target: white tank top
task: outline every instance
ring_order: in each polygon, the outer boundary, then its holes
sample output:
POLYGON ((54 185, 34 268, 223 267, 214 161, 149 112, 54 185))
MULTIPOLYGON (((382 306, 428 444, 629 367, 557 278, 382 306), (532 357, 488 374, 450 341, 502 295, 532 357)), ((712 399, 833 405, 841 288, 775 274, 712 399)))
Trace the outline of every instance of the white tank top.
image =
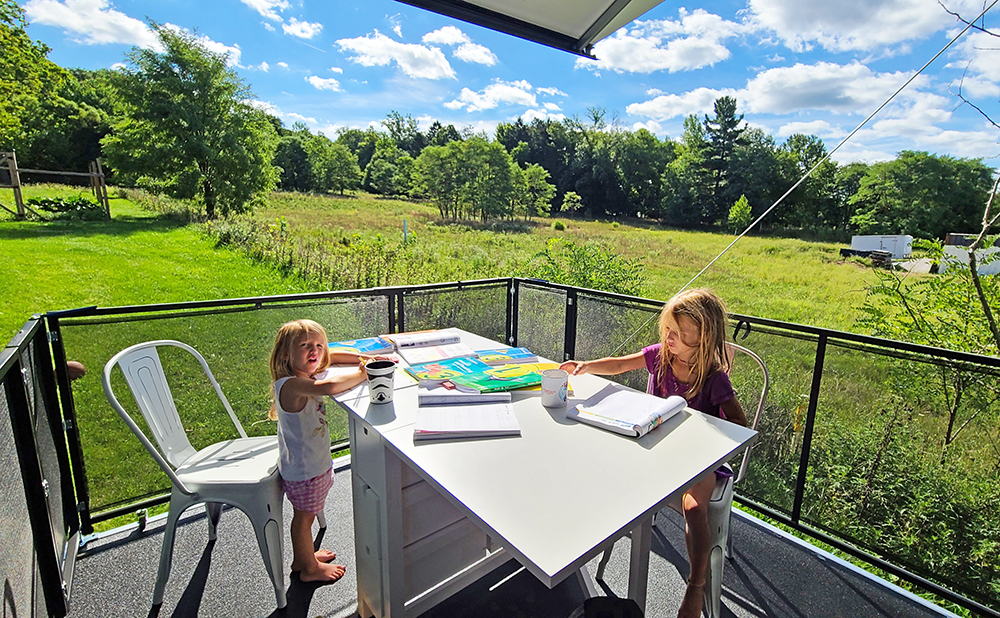
POLYGON ((291 481, 301 481, 308 480, 328 471, 332 465, 330 448, 331 444, 329 429, 327 425, 325 404, 322 397, 310 397, 301 411, 288 412, 282 409, 280 402, 280 389, 290 377, 278 379, 274 384, 274 401, 278 416, 279 471, 283 479, 291 481))

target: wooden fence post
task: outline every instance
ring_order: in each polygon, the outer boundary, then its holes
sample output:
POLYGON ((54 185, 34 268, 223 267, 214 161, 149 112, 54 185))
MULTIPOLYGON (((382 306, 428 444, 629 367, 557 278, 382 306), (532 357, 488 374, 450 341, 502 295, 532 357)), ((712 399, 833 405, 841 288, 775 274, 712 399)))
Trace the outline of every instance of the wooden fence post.
POLYGON ((10 174, 11 184, 14 194, 17 214, 16 215, 18 219, 22 219, 26 217, 26 211, 22 195, 15 153, 12 151, 3 154, 7 162, 10 174))
POLYGON ((98 199, 103 205, 105 209, 105 218, 111 220, 110 203, 100 158, 95 159, 97 175, 95 180, 97 187, 98 199))

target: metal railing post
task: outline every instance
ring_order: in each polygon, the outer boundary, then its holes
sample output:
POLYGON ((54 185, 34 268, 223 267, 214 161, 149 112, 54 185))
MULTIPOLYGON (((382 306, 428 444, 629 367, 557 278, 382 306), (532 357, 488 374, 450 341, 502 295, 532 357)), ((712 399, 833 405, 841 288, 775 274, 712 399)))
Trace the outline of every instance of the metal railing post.
POLYGON ((791 517, 794 522, 798 523, 800 519, 809 462, 812 439, 825 356, 825 351, 828 337, 824 334, 820 334, 818 341, 813 373, 812 382, 804 432, 793 507, 791 517))
POLYGON ((81 532, 85 535, 93 534, 93 523, 90 516, 90 494, 72 391, 67 369, 67 361, 58 317, 49 313, 46 317, 48 333, 56 379, 60 396, 65 433, 76 492, 76 509, 79 514, 81 532))
POLYGON ((566 311, 563 361, 569 360, 575 357, 577 321, 577 307, 578 295, 575 289, 566 290, 566 311))
POLYGON ((516 347, 516 334, 517 288, 517 284, 514 278, 510 278, 507 284, 506 307, 506 324, 505 341, 509 347, 516 347))

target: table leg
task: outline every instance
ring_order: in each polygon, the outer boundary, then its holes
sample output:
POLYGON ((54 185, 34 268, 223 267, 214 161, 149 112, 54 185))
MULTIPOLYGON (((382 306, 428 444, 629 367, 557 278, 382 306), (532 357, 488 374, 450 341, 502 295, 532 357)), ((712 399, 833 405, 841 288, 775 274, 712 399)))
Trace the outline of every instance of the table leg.
POLYGON ((631 552, 628 589, 628 597, 636 602, 644 613, 647 589, 649 560, 652 532, 652 516, 643 520, 631 533, 631 552))

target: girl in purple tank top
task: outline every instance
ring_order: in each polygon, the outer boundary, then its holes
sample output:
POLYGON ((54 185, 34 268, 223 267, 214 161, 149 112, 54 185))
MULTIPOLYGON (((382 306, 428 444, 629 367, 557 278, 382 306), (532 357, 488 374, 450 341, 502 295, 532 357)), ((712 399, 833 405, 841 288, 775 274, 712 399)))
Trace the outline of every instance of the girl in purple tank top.
MULTIPOLYGON (((660 342, 628 356, 603 358, 591 361, 568 361, 559 366, 574 375, 586 373, 613 375, 645 367, 650 373, 650 392, 658 396, 682 395, 693 409, 745 426, 747 419, 728 377, 729 361, 725 349, 726 309, 720 298, 708 289, 694 289, 679 293, 666 303, 661 313, 659 324, 660 342)), ((716 476, 709 476, 688 490, 682 498, 690 572, 685 594, 677 618, 699 618, 704 596, 705 577, 709 556, 710 532, 708 524, 708 505, 716 483, 716 476)))

